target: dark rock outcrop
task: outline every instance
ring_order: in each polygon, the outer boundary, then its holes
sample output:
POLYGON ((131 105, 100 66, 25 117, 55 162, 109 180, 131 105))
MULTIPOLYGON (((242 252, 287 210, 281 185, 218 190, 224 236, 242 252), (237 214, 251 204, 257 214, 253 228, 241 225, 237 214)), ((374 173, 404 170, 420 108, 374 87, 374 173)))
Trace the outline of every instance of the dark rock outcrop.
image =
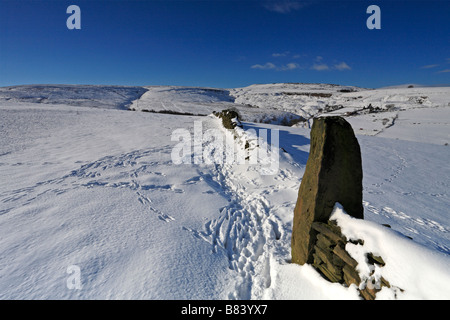
POLYGON ((307 163, 305 173, 302 180, 294 213, 292 237, 292 261, 298 264, 313 263, 314 259, 313 254, 318 232, 312 226, 314 222, 321 222, 326 223, 329 219, 336 202, 340 203, 349 215, 358 218, 363 218, 362 192, 362 167, 360 147, 350 124, 341 117, 325 117, 314 119, 311 134, 311 142, 310 153, 307 163))

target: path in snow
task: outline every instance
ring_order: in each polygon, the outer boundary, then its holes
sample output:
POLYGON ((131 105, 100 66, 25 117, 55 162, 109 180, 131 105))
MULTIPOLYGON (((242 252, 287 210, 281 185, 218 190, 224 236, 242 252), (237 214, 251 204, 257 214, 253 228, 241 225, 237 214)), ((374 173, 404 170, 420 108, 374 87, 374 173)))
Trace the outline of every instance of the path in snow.
MULTIPOLYGON (((276 282, 283 280, 286 275, 277 275, 290 258, 290 244, 292 212, 296 202, 298 189, 306 162, 308 149, 307 130, 291 128, 286 128, 282 134, 281 147, 290 153, 281 153, 280 170, 273 176, 261 177, 256 166, 216 165, 214 177, 202 175, 203 179, 214 184, 217 189, 225 193, 230 203, 222 209, 218 218, 208 221, 202 230, 188 230, 196 237, 210 243, 213 252, 222 251, 227 254, 231 270, 235 271, 238 278, 234 290, 228 296, 233 299, 259 299, 280 296, 276 282)), ((444 210, 443 203, 449 203, 447 161, 448 147, 373 137, 358 136, 362 148, 364 172, 364 197, 365 219, 391 225, 392 229, 411 238, 416 242, 428 247, 448 254, 449 229, 444 210), (431 154, 436 155, 430 159, 431 154)), ((259 126, 248 124, 246 129, 259 126)))
MULTIPOLYGON (((282 155, 280 158, 282 162, 281 168, 273 175, 260 175, 261 165, 244 165, 232 164, 214 165, 214 175, 201 173, 193 183, 201 180, 209 183, 217 190, 225 195, 230 203, 221 209, 218 217, 205 223, 202 230, 185 229, 195 237, 209 243, 213 254, 224 252, 228 259, 230 269, 236 273, 235 289, 227 295, 229 299, 266 299, 271 297, 271 291, 275 285, 276 271, 271 267, 275 262, 287 263, 290 255, 289 251, 291 215, 296 201, 296 197, 305 162, 296 163, 293 159, 282 155)), ((289 138, 282 141, 286 149, 292 148, 289 138)), ((217 120, 212 120, 212 126, 221 126, 217 120)), ((245 128, 260 129, 256 126, 248 124, 245 128)), ((231 133, 222 128, 225 134, 230 135, 231 133)), ((300 144, 302 140, 297 138, 296 143, 300 144)), ((310 141, 304 138, 304 143, 310 141)))

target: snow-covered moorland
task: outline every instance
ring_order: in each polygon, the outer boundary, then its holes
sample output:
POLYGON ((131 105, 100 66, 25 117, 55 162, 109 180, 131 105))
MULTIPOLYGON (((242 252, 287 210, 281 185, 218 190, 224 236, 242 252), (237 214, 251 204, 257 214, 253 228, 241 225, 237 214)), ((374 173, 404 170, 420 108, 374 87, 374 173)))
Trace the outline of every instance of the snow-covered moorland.
POLYGON ((361 145, 364 175, 364 220, 351 219, 338 205, 332 216, 348 238, 364 239, 364 245, 347 248, 358 262, 361 273, 369 275, 365 251, 381 255, 387 264, 375 272, 389 281, 391 288, 384 287, 377 297, 381 299, 450 299, 450 221, 448 217, 450 176, 448 161, 450 157, 450 88, 405 87, 373 90, 321 84, 273 84, 226 89, 157 86, 147 87, 89 86, 24 86, 0 88, 0 299, 360 299, 355 286, 346 287, 326 281, 309 265, 300 266, 290 263, 290 240, 294 207, 309 151, 309 128, 315 115, 340 114, 351 123, 361 145), (179 142, 173 139, 173 131, 184 128, 195 135, 195 123, 201 122, 203 133, 210 129, 221 130, 225 137, 232 135, 211 112, 233 107, 242 115, 244 131, 268 129, 268 139, 275 130, 279 130, 279 163, 275 174, 261 174, 261 164, 215 163, 191 163, 174 165, 171 153, 179 142))

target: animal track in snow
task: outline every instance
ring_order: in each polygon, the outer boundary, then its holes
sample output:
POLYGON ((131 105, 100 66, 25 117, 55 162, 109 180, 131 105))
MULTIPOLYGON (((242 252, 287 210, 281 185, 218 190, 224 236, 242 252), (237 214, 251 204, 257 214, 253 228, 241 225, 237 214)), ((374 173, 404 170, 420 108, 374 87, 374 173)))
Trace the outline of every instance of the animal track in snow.
MULTIPOLYGON (((166 152, 165 148, 155 148, 144 150, 135 150, 128 153, 117 155, 110 155, 103 157, 98 160, 83 164, 79 160, 75 164, 82 164, 79 168, 71 171, 67 174, 59 178, 42 181, 30 186, 13 190, 9 190, 0 194, 0 201, 3 203, 9 203, 22 206, 30 203, 39 197, 52 193, 57 196, 62 194, 72 189, 81 188, 121 188, 136 191, 137 199, 141 204, 147 206, 150 211, 156 214, 159 219, 166 222, 170 222, 176 219, 166 214, 151 206, 151 199, 144 195, 144 191, 157 191, 166 192, 183 193, 184 190, 177 188, 170 184, 158 184, 140 183, 139 178, 144 175, 146 182, 153 177, 164 177, 165 173, 157 171, 153 171, 156 165, 167 165, 171 161, 152 161, 156 153, 161 152, 166 152)), ((7 214, 12 208, 1 210, 0 214, 7 214)))
POLYGON ((377 188, 377 190, 373 190, 369 188, 365 187, 364 190, 369 193, 372 194, 384 194, 384 192, 382 188, 386 183, 391 183, 400 176, 404 169, 407 168, 407 163, 406 159, 402 157, 399 153, 394 150, 394 154, 399 161, 399 163, 393 167, 391 168, 392 172, 389 176, 383 179, 383 181, 375 183, 372 184, 373 187, 377 188))
POLYGON ((367 201, 363 201, 363 204, 369 212, 371 212, 375 214, 384 216, 388 218, 395 218, 403 220, 408 220, 414 224, 424 226, 435 229, 441 232, 449 232, 449 230, 437 222, 433 220, 425 218, 415 218, 403 212, 395 210, 391 208, 386 206, 379 209, 373 206, 367 201))
POLYGON ((175 221, 175 218, 167 214, 165 214, 151 205, 152 201, 152 200, 140 192, 138 190, 136 193, 138 196, 138 200, 141 204, 145 206, 152 212, 156 214, 159 219, 165 222, 170 222, 175 221))
POLYGON ((201 176, 196 176, 194 177, 193 177, 187 180, 183 183, 183 185, 187 185, 196 184, 202 181, 203 181, 203 177, 201 176))
MULTIPOLYGON (((382 216, 388 219, 399 220, 403 221, 399 223, 402 228, 411 234, 420 235, 422 236, 424 234, 423 230, 426 229, 430 231, 431 230, 438 233, 446 233, 450 232, 450 230, 442 225, 438 222, 431 219, 418 217, 413 217, 401 211, 396 210, 392 208, 385 206, 381 208, 377 208, 366 201, 363 201, 363 205, 367 211, 376 215, 382 216)), ((432 240, 428 237, 421 237, 427 242, 431 242, 434 247, 441 251, 448 253, 450 252, 449 248, 445 245, 432 240)))

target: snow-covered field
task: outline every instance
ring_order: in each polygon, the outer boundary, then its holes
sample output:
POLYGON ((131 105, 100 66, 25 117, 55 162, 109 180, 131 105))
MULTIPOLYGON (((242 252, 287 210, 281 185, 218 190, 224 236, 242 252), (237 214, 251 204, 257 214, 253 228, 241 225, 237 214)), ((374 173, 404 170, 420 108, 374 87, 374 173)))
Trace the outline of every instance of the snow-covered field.
POLYGON ((362 149, 365 221, 351 220, 339 206, 333 216, 348 237, 364 238, 364 246, 348 249, 360 263, 361 273, 367 272, 362 253, 369 251, 382 256, 387 265, 376 272, 391 283, 391 288, 385 288, 377 295, 381 299, 450 299, 450 222, 448 209, 450 205, 450 145, 450 88, 390 88, 375 90, 319 84, 274 84, 227 89, 156 86, 151 87, 85 86, 20 86, 0 89, 0 299, 359 299, 356 288, 329 283, 308 265, 301 266, 290 263, 290 241, 294 206, 309 152, 309 127, 315 115, 342 114, 352 124, 362 149), (198 163, 174 164, 172 154, 179 141, 172 138, 176 129, 186 129, 194 138, 199 122, 203 133, 210 129, 222 130, 224 137, 231 135, 211 113, 232 107, 242 114, 244 129, 260 133, 267 128, 269 139, 279 129, 279 162, 275 174, 261 174, 262 164, 198 163))

